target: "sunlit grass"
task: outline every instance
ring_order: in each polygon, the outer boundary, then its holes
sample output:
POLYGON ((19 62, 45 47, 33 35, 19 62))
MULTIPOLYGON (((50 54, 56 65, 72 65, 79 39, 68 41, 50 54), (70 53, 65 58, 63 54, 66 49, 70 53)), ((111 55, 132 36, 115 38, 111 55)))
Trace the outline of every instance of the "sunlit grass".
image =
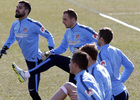
MULTIPOLYGON (((76 10, 78 14, 78 19, 79 23, 84 24, 91 27, 98 32, 99 28, 107 26, 113 29, 114 33, 114 38, 111 44, 119 48, 128 56, 135 66, 134 72, 132 73, 131 77, 127 80, 125 84, 128 89, 130 96, 130 100, 139 100, 140 94, 140 76, 139 74, 140 70, 139 65, 140 67, 140 32, 134 30, 102 17, 97 14, 78 6, 71 3, 66 0, 29 0, 32 5, 32 10, 29 16, 34 19, 41 22, 53 35, 55 40, 55 47, 59 46, 64 35, 66 29, 62 22, 62 12, 68 8, 72 8, 76 10)), ((0 100, 31 100, 28 91, 27 87, 29 82, 21 83, 19 82, 16 75, 12 69, 11 64, 13 62, 17 63, 22 69, 27 70, 26 64, 24 58, 21 53, 20 49, 16 41, 10 48, 7 52, 8 54, 3 56, 0 60, 0 81, 1 79, 0 88, 0 100)), ((140 1, 138 0, 74 0, 77 2, 90 8, 106 14, 110 13, 131 12, 139 12, 140 6, 139 7, 140 1)), ((55 66, 54 67, 43 73, 42 72, 39 90, 39 94, 40 94, 43 100, 49 99, 68 79, 68 74, 55 66)), ((15 13, 15 9, 18 1, 12 0, 0 0, 0 35, 1 33, 0 40, 0 48, 2 47, 8 37, 11 26, 14 20, 16 20, 14 17, 15 13)), ((116 18, 127 23, 135 26, 140 27, 139 15, 110 15, 116 18)), ((46 39, 40 37, 40 42, 39 44, 41 51, 48 51, 46 39)), ((71 54, 69 50, 62 55, 70 56, 71 54)), ((69 98, 66 99, 69 100, 69 98)))

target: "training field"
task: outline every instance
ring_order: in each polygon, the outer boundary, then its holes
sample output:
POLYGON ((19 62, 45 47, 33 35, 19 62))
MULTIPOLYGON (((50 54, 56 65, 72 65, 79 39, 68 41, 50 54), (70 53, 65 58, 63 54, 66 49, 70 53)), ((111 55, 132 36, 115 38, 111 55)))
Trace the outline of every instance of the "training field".
MULTIPOLYGON (((78 14, 78 22, 85 25, 92 27, 96 31, 98 32, 99 28, 105 27, 109 27, 113 29, 114 33, 114 38, 111 45, 115 46, 121 49, 130 59, 133 63, 135 67, 134 71, 130 77, 125 83, 126 86, 129 92, 129 96, 130 96, 129 100, 139 100, 140 98, 140 52, 140 12, 140 0, 29 0, 32 6, 32 10, 29 16, 31 18, 41 22, 53 35, 55 40, 55 47, 59 46, 63 37, 64 33, 66 29, 62 22, 62 12, 69 8, 73 8, 78 14)), ((0 60, 0 100, 31 100, 31 97, 29 96, 27 87, 29 82, 21 83, 19 82, 16 75, 11 66, 12 62, 15 62, 20 67, 25 70, 27 70, 26 64, 19 47, 16 41, 10 48, 7 52, 8 54, 3 56, 0 60)), ((43 73, 42 73, 39 90, 40 95, 42 98, 42 100, 49 100, 54 93, 66 82, 68 81, 68 74, 55 66, 43 73)), ((11 26, 15 19, 15 9, 17 4, 17 0, 0 0, 0 47, 1 49, 8 36, 11 26)), ((46 39, 40 37, 39 48, 40 46, 41 51, 48 51, 46 39)), ((68 51, 62 55, 70 56, 73 55, 68 51)), ((123 66, 122 68, 121 70, 123 70, 123 66)), ((69 98, 65 99, 69 100, 69 98)))

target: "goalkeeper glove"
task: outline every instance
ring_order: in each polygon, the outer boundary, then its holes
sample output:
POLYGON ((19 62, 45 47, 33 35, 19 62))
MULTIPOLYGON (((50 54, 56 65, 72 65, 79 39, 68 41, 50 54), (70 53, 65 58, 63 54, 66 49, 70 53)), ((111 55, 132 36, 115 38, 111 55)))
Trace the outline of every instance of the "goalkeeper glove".
POLYGON ((9 48, 7 46, 3 46, 1 50, 0 51, 0 58, 1 58, 3 54, 7 54, 6 50, 9 48))

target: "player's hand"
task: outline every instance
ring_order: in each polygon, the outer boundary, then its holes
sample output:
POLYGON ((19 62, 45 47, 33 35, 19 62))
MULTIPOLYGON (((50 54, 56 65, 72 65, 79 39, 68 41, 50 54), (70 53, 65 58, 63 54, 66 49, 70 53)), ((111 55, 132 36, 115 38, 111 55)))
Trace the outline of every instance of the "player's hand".
POLYGON ((76 91, 71 91, 73 92, 69 95, 71 100, 78 100, 78 96, 76 91))
POLYGON ((49 51, 45 52, 44 51, 41 55, 41 59, 44 61, 45 60, 51 55, 51 52, 49 51))
POLYGON ((8 49, 7 46, 3 46, 3 47, 0 51, 0 58, 1 58, 3 54, 7 54, 6 50, 8 49))
POLYGON ((51 50, 55 48, 51 46, 48 46, 49 50, 51 50))

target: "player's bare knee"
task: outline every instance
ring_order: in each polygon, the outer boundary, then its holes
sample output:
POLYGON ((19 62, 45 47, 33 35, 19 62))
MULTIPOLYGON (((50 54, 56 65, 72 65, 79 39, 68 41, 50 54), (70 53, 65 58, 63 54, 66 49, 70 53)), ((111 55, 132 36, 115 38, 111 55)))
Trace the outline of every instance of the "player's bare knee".
POLYGON ((68 94, 72 92, 72 91, 76 91, 76 85, 70 82, 66 82, 63 86, 67 89, 68 93, 68 94))

